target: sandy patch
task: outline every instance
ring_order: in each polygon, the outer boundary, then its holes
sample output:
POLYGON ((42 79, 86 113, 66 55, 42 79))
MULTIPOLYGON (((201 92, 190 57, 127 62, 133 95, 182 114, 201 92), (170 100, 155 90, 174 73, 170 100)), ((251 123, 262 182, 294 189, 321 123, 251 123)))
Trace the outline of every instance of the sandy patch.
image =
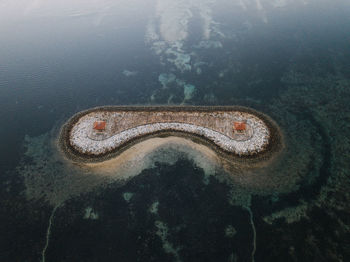
POLYGON ((215 152, 203 145, 198 144, 188 139, 177 137, 167 137, 165 138, 151 138, 135 145, 123 152, 118 156, 112 159, 97 163, 91 163, 81 164, 81 166, 86 168, 91 172, 101 175, 107 176, 114 179, 126 179, 135 176, 140 173, 145 169, 153 167, 155 161, 162 163, 174 164, 182 155, 192 160, 198 166, 203 169, 206 174, 213 174, 220 161, 215 152))

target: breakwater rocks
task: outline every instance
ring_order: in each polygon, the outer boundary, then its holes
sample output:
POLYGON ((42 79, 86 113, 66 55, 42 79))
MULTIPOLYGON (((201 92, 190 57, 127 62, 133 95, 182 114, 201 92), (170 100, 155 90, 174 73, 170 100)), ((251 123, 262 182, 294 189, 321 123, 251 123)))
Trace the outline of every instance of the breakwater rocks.
POLYGON ((78 113, 68 120, 61 130, 59 141, 61 147, 68 157, 74 161, 87 162, 100 162, 115 157, 129 147, 146 139, 154 137, 177 136, 188 138, 196 142, 207 145, 225 157, 237 159, 241 158, 259 160, 264 160, 280 150, 282 144, 279 129, 275 122, 265 115, 249 108, 233 106, 217 106, 213 107, 197 106, 159 106, 155 107, 133 106, 106 106, 87 110, 78 113))

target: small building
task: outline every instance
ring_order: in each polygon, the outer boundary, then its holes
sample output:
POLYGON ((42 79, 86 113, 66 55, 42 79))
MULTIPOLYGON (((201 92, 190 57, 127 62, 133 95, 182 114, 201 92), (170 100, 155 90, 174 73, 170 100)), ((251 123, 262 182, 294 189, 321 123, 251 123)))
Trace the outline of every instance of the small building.
POLYGON ((93 129, 96 131, 101 132, 105 131, 106 127, 106 121, 95 121, 93 124, 93 129))
POLYGON ((246 131, 246 123, 241 121, 236 121, 235 123, 234 121, 233 130, 235 131, 242 132, 246 131))

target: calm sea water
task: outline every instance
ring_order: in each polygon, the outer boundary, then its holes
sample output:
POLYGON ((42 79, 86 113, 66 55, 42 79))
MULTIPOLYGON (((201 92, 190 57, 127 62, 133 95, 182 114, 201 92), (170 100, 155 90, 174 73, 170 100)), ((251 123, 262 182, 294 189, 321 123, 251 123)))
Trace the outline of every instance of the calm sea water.
POLYGON ((343 1, 242 0, 238 1, 213 0, 85 1, 5 1, 0 2, 0 179, 0 261, 348 261, 350 257, 350 193, 350 152, 350 3, 343 1), (141 173, 123 182, 115 180, 92 187, 84 187, 88 180, 57 158, 57 149, 54 144, 60 125, 76 112, 99 105, 146 105, 150 104, 191 105, 245 105, 268 114, 281 126, 286 146, 279 162, 262 172, 271 172, 273 180, 243 184, 221 169, 207 169, 205 164, 185 152, 172 149, 157 152, 141 173), (62 201, 49 201, 56 196, 62 201))

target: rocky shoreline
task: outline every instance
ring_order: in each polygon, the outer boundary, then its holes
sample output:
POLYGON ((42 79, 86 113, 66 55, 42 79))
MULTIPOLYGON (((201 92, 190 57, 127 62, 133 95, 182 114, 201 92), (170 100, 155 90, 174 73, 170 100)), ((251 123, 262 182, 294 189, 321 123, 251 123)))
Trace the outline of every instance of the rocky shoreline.
POLYGON ((282 144, 280 131, 276 123, 267 116, 261 113, 246 107, 228 106, 207 107, 203 106, 158 106, 154 107, 136 106, 131 107, 123 106, 106 106, 91 109, 77 113, 62 127, 59 139, 60 146, 69 159, 79 162, 100 162, 115 157, 133 145, 149 138, 163 136, 180 136, 208 146, 227 157, 237 159, 267 159, 272 154, 280 150, 282 144), (92 124, 103 116, 106 119, 119 123, 123 128, 112 130, 109 135, 100 140, 94 139, 89 132, 91 132, 92 124), (252 131, 246 139, 236 139, 235 135, 229 130, 233 120, 244 120, 252 131), (143 123, 141 118, 146 116, 154 120, 143 123), (222 126, 228 124, 228 129, 222 126), (136 115, 136 122, 132 120, 136 115))

